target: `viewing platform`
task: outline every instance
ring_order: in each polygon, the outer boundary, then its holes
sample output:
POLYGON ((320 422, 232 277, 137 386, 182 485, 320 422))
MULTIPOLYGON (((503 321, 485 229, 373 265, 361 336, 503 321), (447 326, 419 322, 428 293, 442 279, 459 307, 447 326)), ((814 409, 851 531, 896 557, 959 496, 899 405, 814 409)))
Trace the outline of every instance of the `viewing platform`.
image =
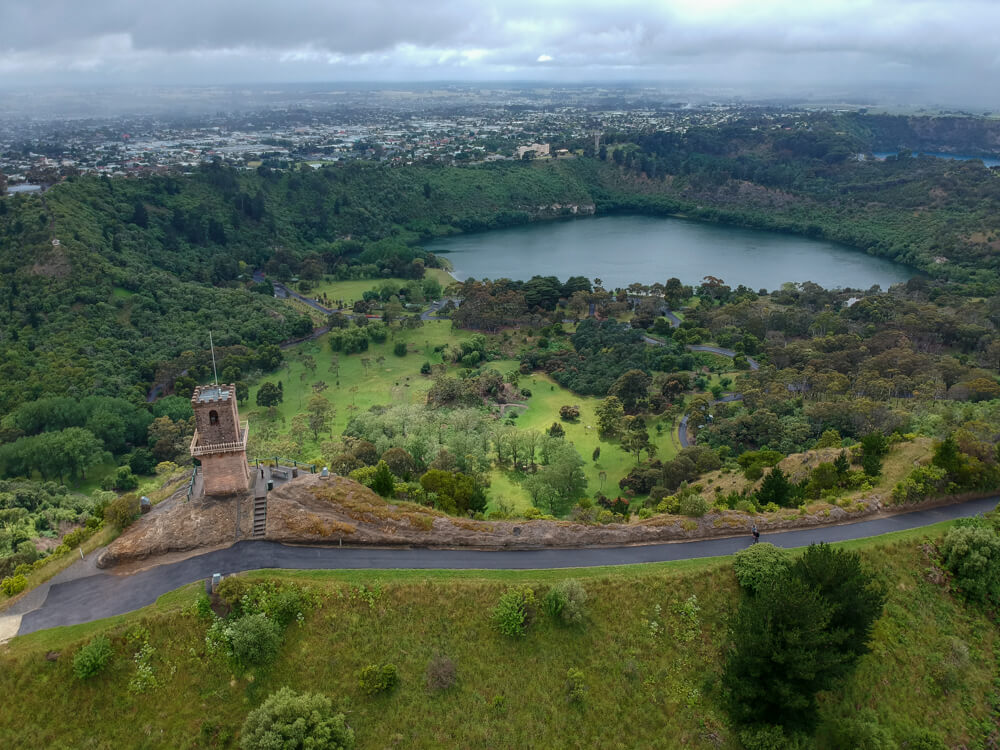
POLYGON ((224 453, 240 451, 245 451, 247 446, 248 432, 248 421, 244 420, 239 422, 239 430, 240 440, 228 442, 205 444, 199 444, 199 431, 195 431, 190 444, 190 455, 193 457, 216 453, 224 453))

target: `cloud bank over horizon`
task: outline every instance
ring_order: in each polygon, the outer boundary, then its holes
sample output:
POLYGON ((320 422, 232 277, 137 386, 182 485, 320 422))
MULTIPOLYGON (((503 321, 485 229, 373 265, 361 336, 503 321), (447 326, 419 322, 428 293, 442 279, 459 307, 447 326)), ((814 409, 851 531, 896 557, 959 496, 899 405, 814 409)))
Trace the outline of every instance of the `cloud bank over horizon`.
POLYGON ((474 3, 451 0, 368 0, 362 4, 323 0, 175 0, 169 4, 131 0, 4 0, 0 7, 0 86, 126 84, 236 84, 282 82, 393 81, 507 81, 599 82, 638 81, 704 86, 771 95, 785 91, 862 92, 879 86, 912 91, 922 101, 963 102, 992 107, 1000 100, 1000 3, 990 0, 809 0, 708 0, 690 1, 508 0, 474 3))

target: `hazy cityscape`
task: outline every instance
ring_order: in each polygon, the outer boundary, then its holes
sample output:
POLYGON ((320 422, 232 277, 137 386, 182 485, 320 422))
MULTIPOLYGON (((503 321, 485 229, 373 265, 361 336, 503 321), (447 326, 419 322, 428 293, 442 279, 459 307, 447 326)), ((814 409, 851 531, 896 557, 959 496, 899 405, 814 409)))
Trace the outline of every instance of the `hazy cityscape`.
POLYGON ((315 165, 360 159, 409 164, 416 161, 456 164, 522 158, 533 144, 550 144, 551 151, 537 156, 555 158, 576 154, 600 140, 600 133, 684 132, 690 127, 715 127, 747 116, 777 126, 800 117, 807 111, 799 107, 732 103, 692 103, 666 100, 655 89, 621 88, 471 89, 457 86, 439 89, 332 91, 323 96, 302 94, 298 100, 276 107, 182 115, 161 114, 106 117, 8 117, 0 121, 0 170, 7 175, 9 189, 16 192, 30 185, 48 185, 68 175, 86 173, 138 176, 145 174, 189 171, 214 159, 239 168, 286 168, 303 162, 315 165))

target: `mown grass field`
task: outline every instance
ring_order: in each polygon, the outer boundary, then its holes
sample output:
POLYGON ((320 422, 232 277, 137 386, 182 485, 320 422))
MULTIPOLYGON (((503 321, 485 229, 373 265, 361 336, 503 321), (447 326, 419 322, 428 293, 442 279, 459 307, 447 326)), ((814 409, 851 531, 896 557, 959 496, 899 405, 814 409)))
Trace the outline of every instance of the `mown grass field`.
MULTIPOLYGON (((737 589, 728 558, 614 568, 530 571, 262 571, 253 575, 307 584, 319 592, 323 605, 299 626, 291 625, 275 665, 243 674, 219 657, 204 654, 205 622, 188 613, 201 585, 194 584, 162 597, 156 605, 134 615, 17 638, 0 651, 0 690, 12 698, 0 705, 0 745, 7 747, 236 747, 235 736, 247 712, 280 686, 326 693, 345 711, 362 748, 408 747, 575 748, 737 748, 719 703, 718 684, 727 619, 736 607, 737 589), (581 578, 589 597, 585 624, 579 628, 562 628, 540 613, 526 638, 512 641, 491 628, 488 614, 505 586, 525 582, 541 594, 553 583, 565 577, 581 578), (72 675, 71 658, 76 648, 97 632, 109 632, 116 652, 108 672, 83 684, 72 675), (135 670, 127 634, 139 627, 148 630, 157 686, 146 694, 131 694, 127 686, 135 670), (358 688, 355 672, 366 664, 387 662, 397 665, 401 684, 390 694, 366 698, 358 688), (426 663, 440 653, 457 663, 458 684, 443 693, 429 693, 425 686, 426 663), (566 698, 566 670, 582 669, 587 690, 582 706, 571 705, 566 698), (678 606, 693 596, 699 609, 694 621, 681 615, 678 606)), ((934 728, 952 746, 974 746, 990 723, 989 695, 996 673, 997 633, 985 613, 958 603, 930 574, 921 539, 942 533, 945 526, 856 543, 889 591, 889 602, 875 632, 872 649, 851 676, 822 698, 817 748, 831 748, 824 728, 869 709, 894 737, 914 727, 934 728), (956 643, 969 655, 955 668, 956 643)))
MULTIPOLYGON (((399 278, 352 280, 335 280, 327 276, 321 281, 315 282, 311 290, 303 295, 309 297, 317 297, 324 294, 332 301, 341 300, 345 303, 345 308, 350 308, 354 301, 362 299, 364 292, 381 287, 385 282, 391 282, 401 285, 405 284, 410 280, 399 278)), ((430 278, 439 282, 443 288, 456 281, 447 270, 432 268, 425 271, 425 278, 430 278)))
MULTIPOLYGON (((420 374, 422 362, 441 363, 441 354, 433 351, 436 346, 457 343, 472 336, 472 332, 452 328, 449 320, 428 321, 422 328, 407 330, 393 329, 390 338, 383 344, 372 343, 366 352, 349 355, 330 351, 327 335, 288 350, 284 367, 251 387, 247 412, 251 418, 263 418, 263 413, 255 406, 257 392, 262 382, 282 382, 284 401, 275 408, 285 430, 290 428, 289 422, 294 415, 305 410, 315 382, 324 381, 329 385, 323 393, 336 410, 332 425, 334 434, 340 434, 353 414, 376 405, 396 403, 422 403, 432 382, 431 378, 420 374), (407 356, 399 357, 392 352, 397 341, 406 342, 408 349, 407 356), (316 366, 314 371, 307 367, 307 357, 311 357, 316 366), (339 365, 339 370, 333 366, 335 357, 339 365)), ((307 441, 307 452, 316 445, 307 441)))

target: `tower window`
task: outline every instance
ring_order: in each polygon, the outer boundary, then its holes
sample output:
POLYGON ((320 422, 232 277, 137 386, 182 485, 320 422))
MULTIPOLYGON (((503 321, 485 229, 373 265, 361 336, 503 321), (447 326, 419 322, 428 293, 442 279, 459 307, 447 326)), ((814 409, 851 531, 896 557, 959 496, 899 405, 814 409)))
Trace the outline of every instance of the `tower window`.
POLYGON ((209 421, 210 425, 215 425, 219 423, 218 413, 214 410, 209 412, 209 421))

